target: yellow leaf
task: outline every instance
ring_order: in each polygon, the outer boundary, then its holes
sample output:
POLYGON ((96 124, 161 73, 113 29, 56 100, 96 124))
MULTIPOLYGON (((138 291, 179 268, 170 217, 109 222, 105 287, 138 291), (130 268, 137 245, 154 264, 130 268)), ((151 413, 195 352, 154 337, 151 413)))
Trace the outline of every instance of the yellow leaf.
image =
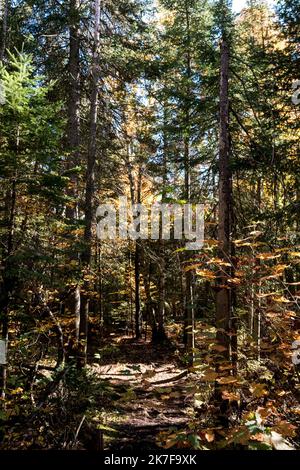
POLYGON ((197 270, 197 275, 198 275, 204 278, 209 279, 215 279, 216 277, 215 273, 211 271, 207 270, 197 270))
POLYGON ((237 278, 230 278, 232 279, 228 279, 228 283, 235 284, 233 285, 237 285, 241 284, 242 280, 241 282, 241 279, 237 278))
POLYGON ((225 261, 220 258, 211 258, 208 262, 208 264, 216 264, 222 266, 226 266, 230 267, 231 265, 231 263, 225 261))
POLYGON ((211 246, 216 246, 218 245, 218 241, 214 239, 205 239, 204 242, 204 244, 211 246))
POLYGON ((288 299, 283 296, 278 296, 280 297, 275 297, 272 299, 276 302, 281 303, 291 303, 291 300, 288 299))
POLYGON ((249 235, 256 237, 261 235, 263 233, 260 231, 253 231, 249 233, 251 234, 249 235))
POLYGON ((161 395, 160 399, 161 398, 163 400, 169 400, 170 399, 170 395, 161 395))
POLYGON ((194 270, 203 264, 201 263, 193 263, 195 264, 190 264, 186 266, 183 268, 185 272, 192 271, 190 270, 194 270))
POLYGON ((265 387, 267 386, 264 384, 257 384, 255 383, 251 385, 250 390, 253 396, 257 398, 260 398, 264 396, 268 395, 268 393, 265 387))
POLYGON ((266 293, 262 294, 264 293, 257 294, 255 295, 259 298, 263 298, 276 295, 278 294, 276 292, 272 292, 270 293, 266 293))
POLYGON ((23 388, 19 387, 11 391, 11 394, 14 395, 21 394, 23 392, 23 388))
POLYGON ((258 255, 255 256, 259 259, 264 260, 270 260, 275 259, 280 257, 280 254, 276 255, 273 253, 262 253, 258 255))
POLYGON ((224 385, 236 383, 239 380, 235 377, 220 377, 222 378, 218 378, 217 381, 219 384, 224 385))

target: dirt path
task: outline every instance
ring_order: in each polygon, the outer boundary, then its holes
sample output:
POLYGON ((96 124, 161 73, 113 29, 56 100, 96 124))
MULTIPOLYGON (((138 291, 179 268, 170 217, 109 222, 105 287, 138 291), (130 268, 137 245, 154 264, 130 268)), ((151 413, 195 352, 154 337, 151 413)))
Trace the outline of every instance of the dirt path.
POLYGON ((189 390, 191 386, 185 370, 177 364, 175 351, 170 353, 169 347, 154 347, 149 343, 141 341, 135 341, 129 338, 117 339, 119 350, 117 360, 111 362, 107 359, 104 364, 94 366, 95 371, 113 385, 117 387, 123 386, 125 391, 123 396, 116 405, 122 417, 119 423, 114 423, 113 427, 117 430, 116 436, 107 446, 112 450, 149 450, 157 448, 159 433, 171 429, 179 429, 185 427, 189 420, 188 413, 191 401, 189 390))

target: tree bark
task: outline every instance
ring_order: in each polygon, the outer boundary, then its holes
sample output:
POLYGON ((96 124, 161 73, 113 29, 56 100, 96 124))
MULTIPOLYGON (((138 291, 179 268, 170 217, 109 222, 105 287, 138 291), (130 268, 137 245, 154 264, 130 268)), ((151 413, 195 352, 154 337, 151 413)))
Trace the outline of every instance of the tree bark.
POLYGON ((90 282, 86 277, 90 272, 92 257, 92 227, 94 207, 95 181, 95 168, 97 148, 96 142, 97 134, 98 103, 100 71, 99 60, 100 32, 100 10, 101 0, 95 0, 94 5, 94 29, 93 60, 91 73, 92 79, 90 113, 90 124, 89 143, 87 159, 87 169, 86 176, 84 222, 85 220, 84 243, 84 248, 82 254, 82 261, 85 279, 81 298, 80 313, 79 338, 78 359, 78 367, 80 368, 85 366, 87 362, 87 347, 89 314, 89 292, 90 282))
POLYGON ((2 62, 5 56, 5 52, 7 43, 7 38, 8 22, 9 2, 9 0, 4 0, 3 4, 3 8, 2 27, 2 33, 0 53, 0 62, 2 62))
POLYGON ((141 337, 141 317, 140 294, 140 245, 138 241, 136 241, 135 252, 135 257, 134 261, 135 269, 135 320, 135 333, 136 339, 140 339, 141 337))
MULTIPOLYGON (((166 279, 166 274, 165 249, 165 244, 163 238, 163 233, 162 220, 160 221, 159 238, 159 263, 158 268, 159 272, 158 287, 158 300, 157 323, 157 328, 156 337, 152 339, 158 342, 166 341, 165 322, 165 313, 166 279)), ((162 194, 162 201, 164 204, 166 196, 167 174, 167 151, 168 143, 167 145, 166 124, 167 122, 166 109, 164 105, 164 122, 163 145, 163 160, 162 165, 163 171, 162 194)))
MULTIPOLYGON (((7 192, 5 207, 5 226, 7 223, 7 230, 6 249, 4 253, 4 258, 2 278, 3 279, 0 291, 0 320, 2 337, 6 345, 6 351, 8 350, 9 330, 9 311, 10 299, 17 283, 17 279, 16 275, 12 274, 14 271, 14 262, 12 258, 14 249, 14 237, 15 221, 17 197, 17 172, 15 169, 11 184, 11 187, 7 192)), ((0 385, 1 395, 2 399, 5 399, 7 380, 7 364, 1 366, 0 385)), ((17 123, 16 133, 17 137, 13 145, 16 156, 19 154, 20 132, 19 126, 17 123)))
POLYGON ((145 255, 145 251, 143 248, 141 251, 141 264, 143 279, 144 288, 146 300, 146 306, 145 304, 146 314, 146 319, 149 323, 152 331, 152 342, 155 342, 157 338, 157 327, 154 308, 154 302, 152 298, 151 292, 150 277, 150 266, 146 264, 145 255))
MULTIPOLYGON (((185 12, 187 41, 186 62, 187 74, 187 82, 186 95, 187 103, 185 107, 185 117, 186 135, 184 138, 184 169, 185 191, 185 198, 187 203, 191 203, 191 173, 190 150, 190 116, 191 112, 190 108, 191 84, 191 78, 192 74, 191 69, 191 43, 190 20, 190 12, 188 2, 185 0, 185 12)), ((185 275, 185 325, 184 339, 188 355, 189 363, 191 366, 194 361, 194 349, 195 345, 194 334, 194 316, 193 293, 193 271, 188 270, 185 275)), ((190 253, 187 253, 185 258, 190 259, 190 253)))
MULTIPOLYGON (((220 82, 220 102, 219 155, 219 222, 218 227, 219 257, 227 263, 230 262, 231 249, 230 244, 231 222, 230 218, 231 208, 231 184, 230 159, 229 118, 229 98, 228 94, 229 82, 229 48, 228 39, 223 35, 221 42, 221 59, 220 82)), ((220 345, 224 347, 223 355, 225 360, 229 360, 230 354, 230 339, 229 332, 230 328, 231 306, 231 297, 230 288, 228 284, 228 279, 230 275, 230 268, 223 266, 218 273, 218 281, 216 301, 216 315, 217 339, 220 345)))
MULTIPOLYGON (((70 170, 78 163, 79 159, 80 129, 80 39, 79 16, 79 8, 80 4, 79 0, 70 0, 69 21, 69 61, 68 68, 69 78, 68 111, 67 134, 68 145, 70 153, 70 156, 67 163, 67 169, 70 170)), ((73 197, 75 200, 77 177, 71 171, 71 186, 68 191, 68 195, 73 197)), ((72 205, 69 205, 66 210, 66 217, 75 220, 77 211, 76 204, 72 203, 72 205)))
MULTIPOLYGON (((80 0, 70 0, 69 11, 69 58, 68 71, 69 75, 68 92, 68 110, 67 133, 67 146, 70 153, 66 167, 70 175, 70 186, 67 191, 67 195, 72 198, 72 202, 66 207, 66 217, 73 224, 78 217, 78 209, 76 201, 77 189, 77 175, 71 169, 79 164, 80 127, 80 24, 79 26, 80 19, 79 14, 80 0)), ((72 315, 75 319, 75 333, 76 345, 79 340, 80 310, 80 288, 78 284, 70 293, 70 297, 69 307, 72 315)), ((71 259, 78 260, 78 253, 71 253, 71 259)))
MULTIPOLYGON (((141 329, 142 325, 141 313, 140 290, 140 285, 141 263, 141 248, 140 244, 141 242, 137 240, 135 246, 135 333, 136 339, 140 339, 141 335, 141 329)), ((137 194, 136 201, 139 205, 141 202, 141 195, 142 173, 141 165, 139 168, 137 186, 137 194)))

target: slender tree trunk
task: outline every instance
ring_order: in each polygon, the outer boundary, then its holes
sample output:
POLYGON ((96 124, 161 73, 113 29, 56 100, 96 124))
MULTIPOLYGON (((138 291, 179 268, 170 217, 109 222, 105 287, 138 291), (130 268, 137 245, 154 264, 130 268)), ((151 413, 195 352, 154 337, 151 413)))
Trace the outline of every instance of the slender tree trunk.
POLYGON ((9 1, 10 0, 3 0, 2 5, 2 10, 3 8, 2 15, 2 33, 1 37, 0 58, 0 62, 2 62, 5 56, 5 52, 7 44, 7 40, 8 22, 9 1))
MULTIPOLYGON (((0 319, 2 338, 5 342, 7 352, 8 349, 8 338, 9 316, 9 303, 11 294, 15 288, 16 280, 15 276, 12 274, 13 270, 13 266, 11 258, 13 253, 14 241, 15 214, 16 208, 17 194, 16 171, 11 184, 11 189, 8 191, 6 200, 5 209, 7 228, 8 229, 4 266, 2 277, 3 281, 2 284, 0 300, 0 319)), ((0 384, 1 396, 3 400, 6 394, 7 374, 7 365, 5 364, 1 366, 0 384)), ((19 126, 17 126, 16 153, 18 156, 19 148, 19 126)))
MULTIPOLYGON (((134 262, 134 277, 135 291, 134 295, 135 313, 135 323, 134 327, 135 335, 136 339, 141 339, 141 333, 142 322, 141 313, 140 290, 141 268, 141 250, 142 250, 139 239, 135 241, 134 262)), ((131 204, 140 204, 141 202, 142 169, 141 165, 139 166, 137 180, 135 185, 135 182, 130 159, 130 145, 128 145, 127 152, 127 172, 129 181, 131 204)))
POLYGON ((130 244, 129 245, 129 293, 130 297, 129 302, 130 320, 130 324, 131 332, 132 336, 134 336, 134 327, 133 308, 133 289, 132 284, 133 286, 132 277, 132 256, 130 244))
MULTIPOLYGON (((230 329, 231 337, 230 335, 231 347, 231 359, 233 370, 233 374, 236 375, 238 366, 238 329, 237 306, 237 287, 231 285, 231 304, 230 325, 230 329)), ((235 279, 236 263, 237 262, 236 255, 235 245, 231 244, 231 260, 232 264, 230 276, 235 279)), ((231 216, 232 234, 232 238, 236 240, 236 225, 235 221, 233 204, 231 198, 231 216)), ((230 191, 232 197, 232 179, 230 191)))
MULTIPOLYGON (((185 275, 185 295, 186 299, 185 304, 185 334, 184 336, 188 354, 189 354, 189 362, 191 366, 194 360, 194 355, 193 351, 195 346, 194 333, 195 326, 194 323, 194 316, 193 293, 193 275, 192 271, 188 270, 185 275)), ((188 137, 185 141, 184 149, 185 175, 185 197, 187 202, 190 202, 190 157, 189 142, 188 137)), ((186 258, 189 259, 191 255, 187 252, 186 258)))
MULTIPOLYGON (((69 9, 69 58, 68 71, 69 75, 68 92, 68 110, 67 133, 67 146, 69 151, 69 155, 66 167, 69 173, 70 179, 70 185, 66 194, 74 200, 66 206, 66 217, 74 224, 78 217, 78 209, 76 201, 77 189, 77 177, 75 173, 72 173, 72 168, 76 167, 79 163, 80 127, 80 41, 79 12, 80 0, 70 0, 69 9)), ((75 331, 76 345, 79 340, 80 310, 80 288, 78 284, 70 293, 70 297, 69 307, 73 317, 75 318, 75 331)), ((71 259, 78 260, 78 253, 71 253, 71 259)))
MULTIPOLYGON (((230 262, 231 249, 230 244, 231 220, 230 221, 231 207, 231 176, 229 164, 230 150, 229 127, 229 99, 228 95, 229 75, 229 46, 227 38, 223 36, 221 43, 221 60, 220 83, 220 118, 219 141, 219 222, 218 227, 219 257, 226 262, 230 262)), ((231 306, 231 297, 230 288, 228 284, 228 279, 230 275, 230 269, 223 266, 218 273, 218 281, 216 301, 216 315, 217 339, 219 343, 224 349, 223 355, 225 360, 229 360, 230 354, 230 339, 229 332, 230 328, 231 306)))
POLYGON ((140 293, 140 245, 139 241, 136 241, 135 252, 135 257, 134 261, 135 269, 135 333, 136 339, 140 339, 141 337, 141 316, 140 293))
MULTIPOLYGON (((11 272, 13 269, 13 264, 11 258, 13 251, 13 238, 15 218, 16 192, 16 182, 13 180, 8 202, 7 213, 8 228, 7 247, 4 265, 3 275, 2 294, 0 300, 1 328, 2 338, 5 342, 7 352, 8 349, 9 308, 10 298, 15 286, 15 279, 11 272)), ((2 399, 4 399, 6 394, 7 376, 7 365, 5 364, 1 366, 0 386, 2 399)))
MULTIPOLYGON (((165 271, 166 267, 165 264, 164 255, 162 252, 160 259, 159 273, 158 294, 159 299, 158 300, 158 309, 157 318, 158 322, 157 335, 156 340, 159 342, 166 340, 165 323, 165 271)), ((161 246, 162 250, 163 250, 163 245, 161 246)))
POLYGON ((103 315, 103 284, 102 263, 102 248, 101 243, 99 240, 97 243, 97 264, 98 270, 97 268, 98 276, 97 291, 98 295, 97 310, 97 312, 99 316, 100 328, 100 332, 102 336, 104 320, 103 315))
MULTIPOLYGON (((135 246, 135 335, 138 340, 141 336, 141 329, 142 325, 141 316, 140 288, 141 263, 141 242, 137 240, 135 246)), ((139 205, 141 202, 141 195, 142 173, 141 165, 139 168, 137 184, 137 194, 136 201, 139 205)))
POLYGON ((145 249, 141 246, 141 265, 143 280, 144 287, 146 300, 146 306, 145 304, 146 312, 146 319, 149 323, 152 331, 152 340, 154 343, 157 339, 157 327, 154 309, 153 307, 154 303, 151 293, 150 276, 150 266, 146 264, 145 249))
MULTIPOLYGON (((166 279, 166 275, 165 250, 165 246, 163 238, 163 232, 162 221, 160 221, 159 236, 159 263, 158 270, 159 268, 158 291, 158 303, 157 318, 158 324, 156 340, 157 342, 161 342, 166 339, 165 324, 165 301, 166 279)), ((166 124, 167 122, 166 109, 164 106, 164 124, 163 147, 163 171, 162 194, 162 201, 164 204, 166 196, 167 174, 167 150, 168 146, 166 132, 166 124)))
MULTIPOLYGON (((191 44, 190 21, 190 13, 188 1, 185 0, 184 6, 185 6, 186 31, 187 37, 186 63, 187 75, 187 82, 186 95, 187 103, 185 111, 185 117, 186 135, 184 139, 184 167, 185 189, 185 199, 189 204, 191 201, 191 173, 190 150, 190 107, 189 102, 191 94, 191 44)), ((185 326, 184 339, 189 357, 189 364, 192 365, 194 361, 194 348, 195 344, 194 335, 194 316, 193 293, 193 272, 190 270, 186 272, 185 279, 185 326)), ((190 253, 187 253, 186 258, 190 259, 190 253)))
MULTIPOLYGON (((91 73, 92 73, 92 79, 90 113, 90 126, 89 143, 87 159, 86 185, 85 190, 85 220, 84 243, 84 249, 82 253, 82 263, 84 268, 85 276, 90 273, 92 257, 92 227, 94 207, 95 179, 95 168, 97 148, 96 140, 97 136, 98 103, 99 87, 99 80, 100 76, 99 63, 100 29, 100 0, 95 0, 94 5, 94 42, 93 61, 91 73)), ((78 366, 81 367, 85 366, 87 361, 87 347, 89 314, 89 296, 90 280, 85 280, 84 282, 80 308, 79 344, 78 353, 78 366)))
MULTIPOLYGON (((4 265, 2 276, 3 281, 2 284, 0 300, 0 319, 2 338, 5 342, 6 346, 6 351, 8 350, 9 316, 9 310, 10 298, 15 288, 17 279, 13 273, 14 269, 12 258, 14 246, 14 236, 15 218, 17 195, 17 183, 16 181, 17 175, 15 170, 14 175, 12 180, 11 187, 7 194, 5 211, 7 228, 7 235, 4 265)), ((0 384, 1 396, 3 400, 5 398, 7 381, 7 365, 5 364, 1 366, 0 384)), ((19 124, 17 127, 17 136, 15 144, 15 150, 17 156, 19 152, 19 143, 20 135, 19 124)))
MULTIPOLYGON (((67 168, 70 172, 70 187, 67 194, 75 199, 76 193, 77 177, 72 171, 72 167, 79 163, 80 126, 80 40, 79 17, 79 10, 80 0, 70 0, 69 19, 69 59, 68 70, 69 76, 68 87, 69 85, 68 104, 67 142, 70 153, 67 164, 67 168)), ((75 202, 73 202, 66 208, 66 216, 72 220, 76 218, 77 212, 77 206, 75 202)))

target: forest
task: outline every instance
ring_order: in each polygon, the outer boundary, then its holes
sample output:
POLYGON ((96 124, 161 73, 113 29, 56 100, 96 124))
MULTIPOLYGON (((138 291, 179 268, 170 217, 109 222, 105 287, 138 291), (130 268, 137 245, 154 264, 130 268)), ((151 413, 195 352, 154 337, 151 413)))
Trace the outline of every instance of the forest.
POLYGON ((300 450, 300 162, 299 157, 300 115, 300 0, 0 0, 0 451, 76 450, 163 454, 167 452, 300 450))

